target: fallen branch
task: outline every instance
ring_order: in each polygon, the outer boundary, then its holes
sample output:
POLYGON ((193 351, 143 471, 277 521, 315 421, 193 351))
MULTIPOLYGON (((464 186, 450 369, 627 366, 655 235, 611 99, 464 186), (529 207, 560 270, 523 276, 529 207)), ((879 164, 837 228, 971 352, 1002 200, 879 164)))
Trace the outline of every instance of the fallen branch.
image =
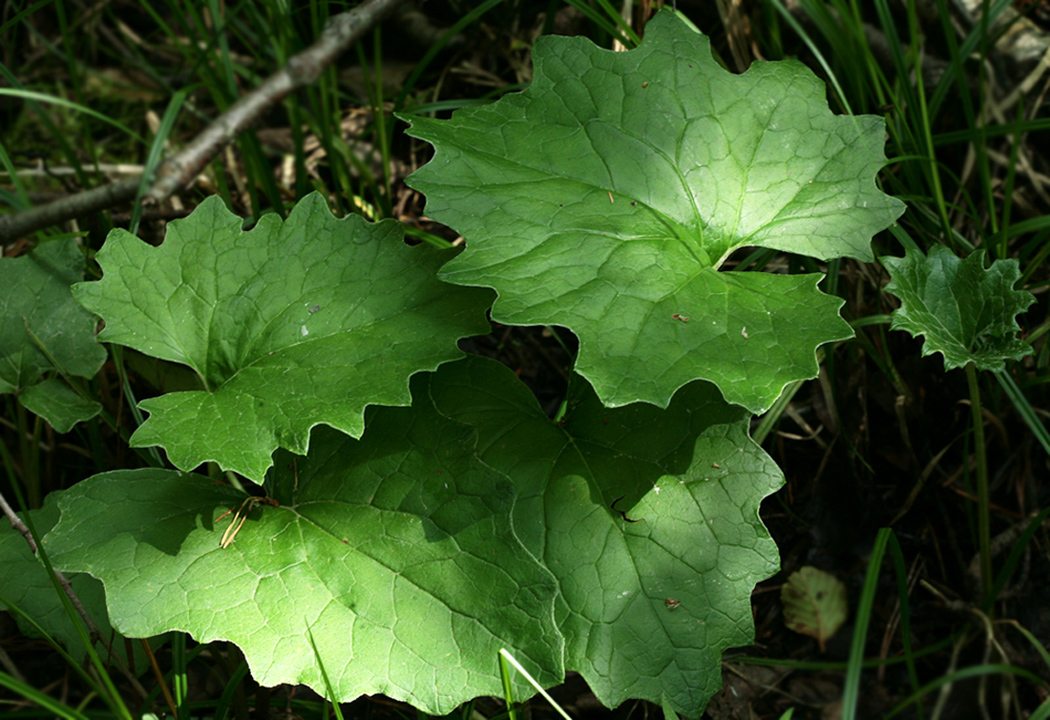
MULTIPOLYGON (((358 7, 331 17, 326 24, 319 40, 302 52, 290 58, 286 65, 229 108, 183 149, 160 164, 151 186, 144 196, 144 202, 158 203, 193 182, 211 160, 271 107, 293 92, 314 82, 335 59, 404 0, 368 0, 358 7)), ((134 177, 89 190, 19 213, 0 217, 0 243, 5 243, 43 228, 134 200, 141 182, 141 177, 134 177)))

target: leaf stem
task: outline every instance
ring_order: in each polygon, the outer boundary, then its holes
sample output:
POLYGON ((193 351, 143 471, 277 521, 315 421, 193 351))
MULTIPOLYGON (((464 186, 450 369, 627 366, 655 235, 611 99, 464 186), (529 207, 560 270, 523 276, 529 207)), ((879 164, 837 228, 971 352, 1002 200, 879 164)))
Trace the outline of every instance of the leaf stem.
POLYGON ((965 367, 970 395, 974 432, 974 441, 976 461, 978 505, 978 537, 981 572, 981 588, 983 600, 987 602, 992 585, 992 578, 989 523, 989 492, 985 442, 983 428, 983 417, 975 365, 971 360, 965 367))

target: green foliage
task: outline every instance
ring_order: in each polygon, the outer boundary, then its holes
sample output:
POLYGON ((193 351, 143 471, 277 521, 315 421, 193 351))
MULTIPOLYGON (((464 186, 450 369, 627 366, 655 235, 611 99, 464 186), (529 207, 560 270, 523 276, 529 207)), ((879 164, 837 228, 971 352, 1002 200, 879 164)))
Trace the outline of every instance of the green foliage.
POLYGON ((617 409, 604 408, 589 385, 580 381, 568 400, 569 409, 561 425, 548 421, 525 388, 510 382, 509 373, 490 362, 473 360, 453 373, 438 373, 430 391, 443 413, 477 428, 479 453, 485 463, 512 476, 518 495, 513 524, 524 545, 559 579, 557 614, 566 645, 566 669, 579 671, 602 702, 611 708, 634 696, 659 702, 662 696, 681 712, 694 717, 721 686, 720 655, 725 648, 751 642, 750 588, 778 569, 777 551, 757 515, 760 502, 784 482, 774 463, 747 437, 748 413, 726 404, 712 385, 694 382, 678 393, 665 411, 643 403, 617 409))
POLYGON ((173 223, 162 246, 154 249, 125 231, 114 231, 97 258, 106 276, 100 282, 80 284, 73 289, 79 301, 107 321, 99 340, 120 343, 152 356, 188 366, 196 372, 204 390, 169 394, 140 404, 152 416, 132 435, 132 446, 163 445, 175 466, 188 471, 208 460, 260 482, 278 445, 305 455, 311 427, 323 423, 356 437, 364 430, 363 411, 367 404, 400 405, 409 402, 407 376, 461 355, 454 345, 458 338, 487 331, 484 313, 491 296, 484 291, 453 289, 433 277, 448 254, 403 245, 401 226, 392 220, 371 225, 358 215, 336 220, 320 196, 314 193, 300 202, 285 223, 273 215, 264 216, 253 230, 241 232, 242 220, 228 211, 217 197, 204 201, 188 220, 173 223))
POLYGON ((1001 370, 1006 359, 1018 360, 1034 351, 1029 344, 1017 338, 1020 328, 1015 318, 1036 300, 1030 292, 1013 289, 1021 277, 1017 260, 995 260, 988 269, 984 267, 984 253, 978 250, 962 260, 945 247, 934 245, 927 256, 916 250, 908 251, 904 258, 884 257, 880 259, 890 272, 891 280, 885 289, 901 298, 901 307, 893 313, 892 329, 906 330, 914 336, 925 335, 922 355, 926 356, 939 352, 943 355, 946 369, 960 368, 972 361, 979 370, 1001 370))
POLYGON ((91 419, 100 413, 101 407, 98 402, 81 397, 69 385, 58 378, 50 377, 35 385, 27 387, 19 396, 19 400, 26 409, 41 417, 45 418, 58 433, 69 433, 77 423, 91 419))
POLYGON ((412 134, 435 144, 435 159, 410 178, 410 184, 428 195, 427 214, 457 229, 468 239, 467 251, 444 267, 440 277, 459 284, 492 287, 499 292, 492 318, 505 324, 559 324, 576 332, 582 345, 575 370, 592 382, 601 400, 613 407, 641 400, 665 407, 676 389, 697 378, 717 383, 727 400, 759 413, 769 407, 787 383, 816 375, 815 346, 853 336, 836 312, 842 303, 815 290, 819 277, 717 272, 735 249, 756 245, 825 259, 843 255, 871 261, 870 238, 902 214, 904 204, 880 192, 872 180, 884 163, 882 119, 873 117, 835 117, 828 108, 823 84, 798 62, 758 63, 741 76, 728 73, 711 58, 708 40, 665 11, 647 24, 645 41, 633 52, 616 53, 600 50, 582 38, 541 38, 534 50, 535 80, 528 90, 485 107, 462 110, 449 122, 410 116, 412 134))
MULTIPOLYGON (((1 598, 15 607, 32 611, 32 618, 41 629, 64 646, 77 662, 83 662, 87 653, 79 634, 67 616, 43 565, 20 534, 12 531, 0 533, 0 567, 5 568, 1 598)), ((102 583, 86 574, 76 574, 69 577, 71 584, 84 606, 95 620, 107 642, 112 638, 115 642, 110 646, 122 655, 124 651, 122 638, 116 636, 109 624, 105 596, 102 583)), ((52 494, 47 497, 42 508, 31 512, 36 530, 43 535, 50 531, 59 519, 58 495, 52 494)), ((27 636, 38 636, 38 632, 19 615, 15 614, 21 629, 27 636)), ((104 650, 101 657, 107 658, 104 650)))
POLYGON ((499 648, 508 647, 544 685, 556 684, 565 670, 579 670, 606 705, 614 706, 631 697, 668 698, 683 712, 696 711, 720 685, 720 651, 749 642, 752 632, 748 599, 755 582, 777 570, 777 551, 758 518, 758 503, 783 482, 774 464, 747 436, 747 413, 725 404, 711 385, 690 384, 665 411, 644 405, 606 410, 582 383, 562 425, 552 423, 510 371, 489 359, 478 358, 442 366, 433 376, 416 375, 411 408, 377 408, 360 441, 330 430, 315 431, 309 458, 281 454, 269 495, 281 505, 246 507, 248 518, 226 550, 219 546, 225 524, 215 519, 244 497, 200 477, 161 470, 122 471, 92 477, 62 495, 62 522, 48 537, 57 566, 91 574, 106 583, 111 614, 130 636, 149 636, 179 627, 200 640, 231 639, 241 647, 259 682, 323 685, 305 634, 310 628, 340 701, 378 691, 440 714, 477 695, 500 692, 494 661, 499 648))
POLYGON ((16 393, 27 407, 45 419, 60 432, 67 432, 75 423, 95 416, 102 409, 97 403, 82 399, 53 374, 86 378, 94 377, 104 361, 107 353, 94 340, 95 321, 91 314, 76 302, 70 292, 70 285, 84 277, 84 256, 72 239, 48 242, 25 256, 13 259, 0 258, 0 370, 0 393, 16 393), (44 374, 52 375, 50 379, 40 382, 44 374))
POLYGON ((885 289, 901 297, 901 307, 893 313, 891 327, 924 336, 923 356, 942 352, 946 370, 964 366, 967 376, 973 425, 978 503, 978 543, 981 562, 981 585, 985 601, 991 600, 993 577, 990 520, 990 484, 983 427, 984 421, 976 374, 978 370, 1003 371, 1005 359, 1018 360, 1033 352, 1032 346, 1016 337, 1020 330, 1015 316, 1036 301, 1030 292, 1013 289, 1021 277, 1017 260, 999 259, 984 269, 984 251, 975 251, 962 260, 944 246, 934 245, 925 257, 918 249, 909 249, 904 258, 881 258, 893 278, 885 289))
POLYGON ((179 627, 200 640, 229 639, 240 646, 260 683, 302 682, 324 689, 307 636, 311 631, 340 702, 377 691, 440 714, 476 695, 498 692, 495 658, 500 646, 516 647, 549 684, 557 681, 562 657, 553 618, 554 581, 516 539, 509 519, 515 496, 507 480, 472 457, 470 430, 439 417, 424 399, 418 408, 380 408, 361 442, 334 431, 317 431, 311 458, 297 463, 297 472, 281 473, 273 493, 281 507, 258 506, 227 549, 220 546, 223 525, 214 519, 244 498, 201 477, 160 470, 123 471, 95 476, 62 497, 63 520, 50 537, 58 566, 83 568, 106 583, 111 612, 130 635, 148 636, 179 627))
POLYGON ((836 118, 828 110, 821 85, 799 63, 763 64, 736 78, 710 59, 708 41, 668 13, 660 13, 636 51, 611 54, 576 38, 547 38, 536 47, 534 86, 485 108, 463 111, 448 122, 413 118, 413 132, 438 146, 435 159, 412 182, 428 194, 428 213, 464 233, 469 248, 461 254, 403 245, 400 225, 334 218, 318 195, 301 200, 285 221, 268 215, 247 233, 217 198, 171 226, 159 248, 115 230, 97 256, 105 277, 78 285, 77 298, 106 321, 100 339, 192 368, 201 388, 148 399, 139 406, 151 413, 131 444, 163 446, 180 471, 208 461, 263 483, 268 498, 248 499, 243 493, 193 473, 144 468, 95 475, 62 493, 61 518, 46 540, 58 568, 99 577, 106 587, 110 620, 126 636, 149 636, 172 630, 234 641, 261 683, 302 682, 323 690, 329 680, 337 698, 380 692, 440 714, 479 694, 499 694, 498 651, 506 648, 543 685, 555 685, 569 669, 582 673, 601 701, 612 707, 631 697, 659 702, 668 712, 697 717, 721 684, 721 651, 754 638, 749 593, 778 568, 777 552, 757 513, 763 499, 783 483, 779 469, 748 436, 750 413, 769 406, 787 383, 816 374, 815 348, 852 334, 838 314, 841 301, 816 290, 820 276, 719 272, 733 251, 751 245, 824 259, 845 256, 870 260, 869 238, 900 215, 902 205, 874 187, 882 163, 882 121, 870 117, 836 118), (456 340, 485 330, 484 311, 509 324, 565 324, 581 339, 564 414, 554 423, 508 369, 482 358, 461 357, 456 340))

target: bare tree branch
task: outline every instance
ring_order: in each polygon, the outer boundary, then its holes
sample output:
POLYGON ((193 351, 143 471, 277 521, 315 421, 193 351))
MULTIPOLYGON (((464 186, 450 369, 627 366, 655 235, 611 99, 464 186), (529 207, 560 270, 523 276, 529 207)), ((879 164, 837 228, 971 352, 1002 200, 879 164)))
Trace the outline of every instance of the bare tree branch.
POLYGON ((0 216, 0 243, 7 243, 40 229, 134 200, 141 178, 133 177, 118 182, 94 188, 12 215, 0 216))
MULTIPOLYGON (((270 108, 292 92, 313 83, 337 57, 404 0, 368 0, 358 7, 329 18, 319 40, 304 51, 290 58, 286 65, 251 92, 244 96, 214 121, 186 147, 160 164, 153 182, 144 198, 152 202, 162 201, 192 182, 217 154, 270 108)), ((74 195, 15 215, 0 216, 0 244, 46 227, 133 200, 137 193, 141 178, 134 177, 74 195)))
POLYGON ((240 99, 199 135, 185 148, 162 165, 147 196, 155 201, 163 200, 192 181, 217 154, 269 108, 294 91, 313 83, 327 67, 348 47, 378 22, 402 0, 370 0, 357 8, 334 16, 327 23, 320 39, 303 52, 289 59, 286 65, 252 92, 240 99))

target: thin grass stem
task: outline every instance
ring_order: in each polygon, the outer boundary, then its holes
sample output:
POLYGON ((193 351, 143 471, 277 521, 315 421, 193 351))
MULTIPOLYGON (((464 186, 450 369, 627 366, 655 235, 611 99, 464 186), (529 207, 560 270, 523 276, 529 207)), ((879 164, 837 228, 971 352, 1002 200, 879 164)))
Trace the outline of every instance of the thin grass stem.
POLYGON ((520 720, 512 683, 511 678, 510 669, 506 658, 501 652, 499 658, 501 682, 505 701, 507 709, 507 717, 511 720, 520 720))
POLYGON ((505 658, 517 671, 523 675, 530 685, 538 691, 565 720, 572 720, 564 710, 560 706, 533 677, 514 657, 510 652, 502 647, 499 652, 501 660, 505 658))

